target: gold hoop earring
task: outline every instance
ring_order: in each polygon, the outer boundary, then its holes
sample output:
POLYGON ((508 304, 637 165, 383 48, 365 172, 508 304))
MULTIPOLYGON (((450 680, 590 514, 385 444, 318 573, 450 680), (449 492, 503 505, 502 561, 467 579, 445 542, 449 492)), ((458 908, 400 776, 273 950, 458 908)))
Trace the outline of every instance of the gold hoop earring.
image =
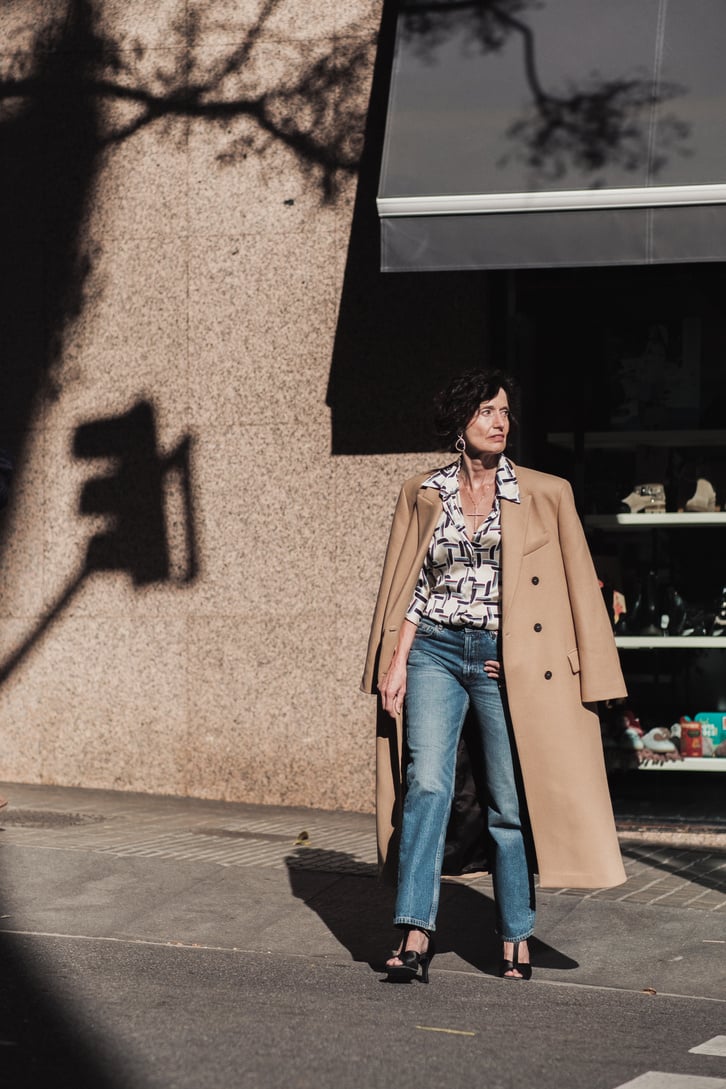
POLYGON ((463 433, 460 433, 457 438, 455 442, 455 449, 458 453, 463 454, 466 450, 466 442, 463 436, 463 433))

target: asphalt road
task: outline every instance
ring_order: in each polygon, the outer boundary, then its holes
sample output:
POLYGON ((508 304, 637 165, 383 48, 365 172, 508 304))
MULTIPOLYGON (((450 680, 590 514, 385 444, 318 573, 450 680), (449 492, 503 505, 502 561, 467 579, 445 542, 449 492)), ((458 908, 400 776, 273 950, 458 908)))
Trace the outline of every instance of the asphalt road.
POLYGON ((690 855, 625 850, 630 880, 610 896, 540 894, 532 982, 498 980, 492 904, 487 886, 448 885, 443 889, 439 946, 429 984, 390 985, 369 961, 391 942, 391 889, 342 867, 368 842, 370 820, 361 815, 303 813, 39 787, 13 788, 16 824, 5 818, 0 841, 0 1085, 4 1089, 417 1089, 526 1089, 621 1089, 636 1080, 632 1089, 726 1089, 726 929, 724 855, 699 850, 690 855), (692 1054, 689 1049, 721 1036, 721 1055, 692 1054), (295 836, 303 826, 319 846, 294 851, 295 836))
POLYGON ((3 935, 0 945, 3 984, 0 1053, 2 1084, 20 1089, 73 1086, 77 1089, 339 1089, 346 1087, 413 1089, 485 1085, 489 1089, 582 1089, 613 1089, 650 1070, 726 1080, 726 1057, 688 1054, 690 1048, 726 1031, 726 1001, 662 996, 545 982, 511 983, 484 975, 434 969, 431 984, 391 985, 366 964, 342 964, 338 959, 158 945, 113 939, 3 935))

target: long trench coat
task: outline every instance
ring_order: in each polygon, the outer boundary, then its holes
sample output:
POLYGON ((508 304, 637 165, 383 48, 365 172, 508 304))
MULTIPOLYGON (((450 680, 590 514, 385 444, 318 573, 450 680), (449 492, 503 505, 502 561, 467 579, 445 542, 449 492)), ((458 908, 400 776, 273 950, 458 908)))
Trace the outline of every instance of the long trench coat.
MULTIPOLYGON (((502 593, 501 654, 505 689, 541 887, 609 888, 625 881, 607 783, 596 702, 627 695, 607 612, 569 483, 563 479, 515 465, 521 503, 502 502, 502 593)), ((370 636, 362 689, 371 694, 389 665, 443 503, 436 489, 420 487, 431 473, 416 476, 404 484, 395 509, 370 636)), ((404 789, 404 721, 383 713, 379 702, 376 775, 377 831, 381 867, 390 874, 395 858, 404 789)))

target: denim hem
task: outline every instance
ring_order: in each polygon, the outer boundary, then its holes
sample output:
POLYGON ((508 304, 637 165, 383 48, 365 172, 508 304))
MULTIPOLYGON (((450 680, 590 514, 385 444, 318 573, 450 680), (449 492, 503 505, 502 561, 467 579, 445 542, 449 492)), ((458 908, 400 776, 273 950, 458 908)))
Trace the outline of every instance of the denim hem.
POLYGON ((394 927, 411 926, 420 929, 426 930, 432 934, 436 928, 435 922, 432 923, 411 917, 394 917, 394 927))
POLYGON ((510 937, 499 934, 500 939, 504 942, 509 942, 516 943, 528 940, 533 934, 534 930, 533 929, 524 934, 518 937, 510 937))

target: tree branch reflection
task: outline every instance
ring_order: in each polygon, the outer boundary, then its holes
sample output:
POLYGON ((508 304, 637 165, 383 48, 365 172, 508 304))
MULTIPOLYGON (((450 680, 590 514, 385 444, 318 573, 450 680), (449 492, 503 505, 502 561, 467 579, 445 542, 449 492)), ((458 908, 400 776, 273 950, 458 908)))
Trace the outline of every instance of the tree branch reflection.
POLYGON ((539 73, 535 33, 525 19, 527 11, 546 9, 546 4, 537 0, 455 0, 451 3, 404 0, 402 11, 402 30, 420 58, 432 64, 437 50, 454 36, 460 36, 465 53, 475 49, 484 54, 500 52, 514 35, 520 40, 524 77, 532 99, 531 108, 505 131, 513 150, 499 160, 501 166, 514 159, 523 163, 535 177, 552 183, 572 169, 590 174, 593 187, 605 183, 601 172, 612 165, 633 173, 647 169, 651 177, 658 176, 673 154, 687 155, 690 126, 674 113, 658 115, 658 152, 653 151, 652 122, 655 109, 685 93, 686 88, 674 82, 658 82, 647 72, 607 77, 595 70, 582 79, 563 78, 558 86, 549 86, 539 73))
MULTIPOLYGON (((274 141, 285 146, 295 154, 299 168, 319 185, 323 201, 334 199, 342 177, 356 173, 367 100, 359 92, 372 61, 373 41, 353 24, 346 28, 346 36, 314 46, 310 41, 286 42, 289 63, 278 78, 256 78, 254 74, 271 20, 285 0, 265 0, 254 22, 243 32, 241 44, 219 55, 205 47, 200 7, 190 9, 184 18, 170 24, 164 60, 140 40, 115 39, 104 27, 104 21, 90 0, 68 0, 65 12, 38 31, 31 50, 17 51, 0 60, 0 102, 26 103, 49 91, 35 62, 40 53, 54 49, 70 16, 76 18, 81 10, 92 25, 93 70, 80 74, 75 90, 105 105, 104 128, 98 143, 101 148, 121 144, 149 126, 161 122, 205 120, 225 131, 226 146, 216 159, 221 165, 243 161, 249 154, 262 155, 274 141), (234 123, 246 119, 252 123, 243 131, 236 131, 234 123)), ((73 77, 67 74, 59 91, 67 92, 73 77)))

